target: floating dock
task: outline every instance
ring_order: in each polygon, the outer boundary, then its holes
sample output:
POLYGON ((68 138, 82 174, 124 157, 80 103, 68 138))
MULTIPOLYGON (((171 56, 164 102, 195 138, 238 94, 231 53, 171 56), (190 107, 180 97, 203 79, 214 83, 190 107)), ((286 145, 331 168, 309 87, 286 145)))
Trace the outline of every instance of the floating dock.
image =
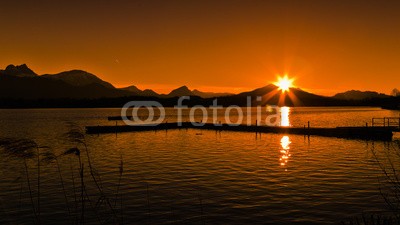
POLYGON ((352 139, 375 140, 391 141, 393 136, 393 132, 399 131, 399 127, 391 126, 376 126, 354 127, 339 127, 329 128, 307 127, 282 127, 247 125, 211 124, 213 123, 208 123, 198 126, 194 123, 188 122, 182 122, 181 124, 175 123, 165 123, 154 125, 153 124, 129 126, 125 125, 103 126, 87 126, 85 131, 89 134, 99 134, 112 133, 129 132, 152 131, 162 130, 187 129, 214 130, 218 132, 226 131, 241 132, 266 133, 287 134, 293 134, 311 136, 319 136, 352 139))

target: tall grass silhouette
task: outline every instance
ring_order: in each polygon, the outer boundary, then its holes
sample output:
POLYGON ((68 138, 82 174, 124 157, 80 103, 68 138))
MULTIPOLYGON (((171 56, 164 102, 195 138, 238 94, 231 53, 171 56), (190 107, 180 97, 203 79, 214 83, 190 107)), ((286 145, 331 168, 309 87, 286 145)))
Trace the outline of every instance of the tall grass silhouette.
POLYGON ((392 212, 398 224, 400 224, 400 165, 400 141, 398 140, 387 145, 387 150, 385 160, 378 158, 376 151, 372 151, 376 160, 384 175, 381 181, 382 186, 380 189, 381 194, 388 206, 392 212))
MULTIPOLYGON (((22 161, 22 167, 24 168, 25 178, 27 184, 31 208, 34 220, 34 224, 42 225, 42 188, 41 180, 42 166, 52 164, 56 166, 65 203, 65 209, 70 219, 70 224, 85 224, 87 215, 94 214, 98 224, 123 224, 122 201, 122 197, 120 193, 120 188, 124 171, 122 154, 121 156, 118 175, 118 182, 112 194, 107 194, 103 187, 102 183, 101 176, 92 163, 91 155, 87 146, 84 132, 78 127, 74 127, 63 136, 71 143, 72 147, 57 154, 50 147, 38 145, 34 140, 23 138, 0 138, 0 147, 8 155, 22 161), (65 186, 66 177, 62 175, 69 171, 63 171, 60 165, 60 160, 69 158, 69 167, 71 175, 70 180, 72 187, 65 186), (79 182, 76 182, 75 172, 79 174, 79 182), (31 175, 34 169, 37 175, 34 179, 31 175), (87 189, 88 184, 96 188, 87 189), (120 203, 119 207, 120 213, 117 213, 118 202, 120 203), (78 167, 76 172, 75 162, 78 167), (33 163, 36 168, 31 168, 33 163)), ((22 192, 22 183, 21 185, 21 194, 22 192)))
POLYGON ((383 150, 378 152, 383 152, 384 156, 379 155, 375 148, 375 143, 372 143, 372 153, 375 161, 379 167, 382 172, 382 176, 380 178, 380 191, 381 195, 385 201, 388 208, 391 212, 391 214, 386 215, 367 215, 363 214, 360 218, 353 218, 346 222, 342 222, 342 224, 355 225, 400 225, 400 168, 400 141, 397 140, 389 143, 385 143, 383 150))

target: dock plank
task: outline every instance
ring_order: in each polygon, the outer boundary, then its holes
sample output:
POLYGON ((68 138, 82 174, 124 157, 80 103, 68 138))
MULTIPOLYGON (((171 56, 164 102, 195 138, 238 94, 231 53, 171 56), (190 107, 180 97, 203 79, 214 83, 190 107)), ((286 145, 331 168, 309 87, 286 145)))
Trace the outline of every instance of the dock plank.
POLYGON ((263 133, 290 134, 332 137, 352 139, 377 140, 381 140, 388 141, 392 140, 394 128, 390 127, 344 127, 324 128, 312 127, 308 128, 298 127, 282 127, 246 125, 237 125, 233 126, 228 124, 217 124, 207 123, 201 126, 196 126, 189 122, 184 122, 180 125, 177 123, 165 123, 154 125, 148 124, 144 125, 126 126, 128 125, 108 126, 87 126, 85 131, 89 134, 102 134, 109 133, 132 132, 178 129, 200 129, 220 131, 246 132, 263 133))

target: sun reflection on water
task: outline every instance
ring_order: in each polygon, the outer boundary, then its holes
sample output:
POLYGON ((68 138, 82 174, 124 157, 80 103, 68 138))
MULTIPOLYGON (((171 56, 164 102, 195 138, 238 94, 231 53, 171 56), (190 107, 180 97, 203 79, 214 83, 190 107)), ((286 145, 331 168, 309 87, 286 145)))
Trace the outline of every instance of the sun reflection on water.
POLYGON ((280 126, 290 126, 289 116, 290 110, 290 108, 285 106, 286 107, 281 107, 280 110, 280 116, 281 120, 280 122, 280 126))
POLYGON ((280 165, 282 166, 286 166, 288 162, 289 158, 291 155, 289 151, 290 150, 290 146, 289 146, 291 142, 288 136, 283 136, 281 139, 281 145, 282 149, 280 151, 281 154, 280 159, 280 165))

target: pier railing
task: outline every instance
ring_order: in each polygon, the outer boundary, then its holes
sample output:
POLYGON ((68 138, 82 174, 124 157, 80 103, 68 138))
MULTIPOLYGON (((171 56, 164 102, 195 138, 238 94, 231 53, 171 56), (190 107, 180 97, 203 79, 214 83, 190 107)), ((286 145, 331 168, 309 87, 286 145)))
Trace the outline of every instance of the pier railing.
POLYGON ((377 127, 381 126, 382 127, 398 127, 400 130, 400 117, 385 117, 383 118, 372 118, 372 126, 377 127))

